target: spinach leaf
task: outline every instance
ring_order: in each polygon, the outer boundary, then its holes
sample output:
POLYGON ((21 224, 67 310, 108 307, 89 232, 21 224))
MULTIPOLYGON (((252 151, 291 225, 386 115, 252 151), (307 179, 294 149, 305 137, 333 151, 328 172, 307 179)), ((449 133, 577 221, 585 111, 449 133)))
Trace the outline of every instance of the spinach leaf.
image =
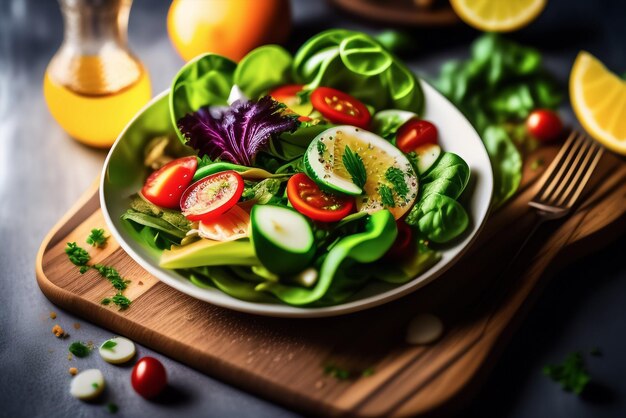
POLYGON ((409 111, 394 109, 388 109, 375 113, 372 119, 372 131, 382 137, 390 141, 394 139, 397 131, 405 122, 412 118, 417 117, 417 114, 409 111))
POLYGON ((497 207, 514 195, 521 181, 522 175, 522 157, 518 150, 508 135, 507 131, 503 127, 497 126, 490 126, 484 131, 483 140, 490 158, 494 176, 494 191, 492 201, 492 206, 497 207))
MULTIPOLYGON (((416 220, 417 226, 422 234, 432 241, 438 243, 445 243, 455 238, 465 231, 469 223, 468 215, 460 203, 446 195, 438 193, 432 193, 427 195, 418 202, 417 210, 410 213, 411 221, 416 220)), ((406 222, 409 223, 408 217, 406 222)))
POLYGON ((536 50, 516 43, 496 34, 485 34, 474 42, 471 49, 471 58, 463 62, 448 62, 442 68, 437 84, 438 88, 456 104, 478 131, 484 142, 491 159, 496 177, 496 188, 494 192, 494 205, 500 205, 513 196, 519 185, 522 167, 522 156, 516 147, 523 151, 534 149, 533 140, 526 133, 525 129, 517 129, 535 108, 556 108, 562 100, 562 89, 543 67, 540 53, 536 50))
POLYGON ((266 45, 255 49, 246 55, 239 63, 234 73, 234 84, 240 87, 248 97, 255 99, 266 93, 270 89, 282 84, 286 84, 291 81, 292 56, 283 48, 277 45, 266 45))
POLYGON ((259 204, 277 203, 283 200, 277 196, 283 182, 286 178, 281 179, 275 178, 268 178, 256 183, 253 183, 246 181, 246 186, 242 194, 242 200, 249 200, 254 199, 258 205, 259 204))
POLYGON ((186 142, 178 127, 178 120, 188 114, 196 111, 202 107, 217 105, 226 105, 233 83, 233 75, 237 65, 232 61, 222 56, 209 53, 198 57, 184 65, 173 80, 169 97, 170 103, 170 115, 176 132, 182 143, 186 142))
POLYGON ((346 92, 378 110, 386 108, 396 108, 421 113, 423 106, 423 93, 418 81, 411 71, 379 42, 365 34, 342 29, 333 29, 321 33, 308 40, 297 52, 294 59, 294 76, 297 82, 306 84, 305 89, 312 90, 319 86, 330 86, 346 92))
POLYGON ((172 237, 180 239, 184 238, 186 236, 186 232, 182 231, 163 219, 163 218, 138 212, 134 210, 130 209, 120 217, 121 219, 134 222, 134 223, 152 228, 165 233, 172 237))
POLYGON ((430 194, 435 193, 439 193, 448 196, 453 199, 457 199, 461 194, 469 181, 470 171, 469 167, 463 159, 454 153, 445 152, 436 163, 424 176, 420 178, 421 194, 424 198, 430 194))

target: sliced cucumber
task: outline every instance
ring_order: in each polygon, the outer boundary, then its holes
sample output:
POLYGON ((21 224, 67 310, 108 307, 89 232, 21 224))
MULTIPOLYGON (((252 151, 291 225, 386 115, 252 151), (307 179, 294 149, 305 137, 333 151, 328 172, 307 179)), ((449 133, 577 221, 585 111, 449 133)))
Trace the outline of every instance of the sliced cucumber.
POLYGON ((415 150, 417 157, 417 169, 419 174, 422 175, 426 173, 437 161, 441 155, 442 151, 440 146, 435 144, 427 144, 422 146, 415 150))
POLYGON ((265 268, 274 273, 281 275, 294 274, 306 268, 311 262, 315 249, 313 232, 309 223, 305 217, 296 211, 283 206, 265 205, 254 205, 251 212, 251 239, 258 258, 265 268))
POLYGON ((405 155, 391 143, 375 134, 353 126, 344 125, 331 128, 326 130, 313 139, 304 156, 304 165, 306 173, 324 189, 340 193, 359 196, 356 200, 358 210, 370 213, 383 209, 389 209, 397 220, 409 210, 416 198, 418 189, 418 179, 412 166, 405 155), (350 173, 344 164, 344 155, 348 147, 360 158, 365 169, 366 179, 362 188, 355 184, 350 173), (389 173, 390 168, 394 173, 389 173))

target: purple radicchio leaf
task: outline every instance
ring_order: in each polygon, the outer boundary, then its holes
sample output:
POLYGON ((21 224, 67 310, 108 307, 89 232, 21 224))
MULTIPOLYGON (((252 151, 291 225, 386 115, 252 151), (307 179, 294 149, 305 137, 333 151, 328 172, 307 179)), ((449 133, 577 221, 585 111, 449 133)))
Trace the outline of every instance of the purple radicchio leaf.
POLYGON ((211 112, 209 107, 202 108, 181 118, 178 122, 178 127, 187 139, 187 144, 197 150, 200 157, 206 155, 214 160, 218 159, 246 166, 251 166, 258 152, 267 148, 271 137, 287 131, 293 132, 298 125, 297 115, 287 115, 282 112, 284 105, 275 101, 270 96, 265 96, 256 101, 237 100, 227 109, 222 112, 211 112))

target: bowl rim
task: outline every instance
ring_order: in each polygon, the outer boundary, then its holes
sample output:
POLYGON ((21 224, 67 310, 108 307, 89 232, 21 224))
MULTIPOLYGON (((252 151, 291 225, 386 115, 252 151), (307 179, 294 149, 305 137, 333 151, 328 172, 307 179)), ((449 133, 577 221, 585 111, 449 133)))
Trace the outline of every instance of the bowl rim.
MULTIPOLYGON (((477 239, 484 227, 490 212, 493 189, 493 170, 486 150, 483 145, 480 150, 489 167, 489 176, 480 178, 489 200, 480 214, 475 214, 479 222, 464 240, 463 244, 455 255, 440 266, 436 264, 429 269, 407 282, 377 294, 335 305, 319 307, 301 307, 289 305, 281 302, 273 303, 262 303, 246 301, 235 298, 217 289, 205 289, 195 286, 189 280, 185 283, 172 276, 172 271, 154 266, 134 250, 118 230, 110 215, 105 196, 105 190, 107 186, 107 172, 111 158, 115 150, 135 121, 149 108, 171 92, 169 88, 157 95, 138 111, 125 127, 112 146, 105 160, 100 179, 99 197, 103 216, 110 232, 123 250, 138 264, 149 273, 167 285, 187 295, 220 307, 241 312, 265 316, 292 318, 309 318, 326 317, 343 315, 375 307, 400 298, 422 287, 441 276, 459 261, 477 239), (214 292, 219 292, 219 298, 214 292)), ((419 80, 425 92, 429 90, 438 95, 460 114, 482 145, 479 134, 467 119, 453 103, 427 82, 420 78, 419 80)))

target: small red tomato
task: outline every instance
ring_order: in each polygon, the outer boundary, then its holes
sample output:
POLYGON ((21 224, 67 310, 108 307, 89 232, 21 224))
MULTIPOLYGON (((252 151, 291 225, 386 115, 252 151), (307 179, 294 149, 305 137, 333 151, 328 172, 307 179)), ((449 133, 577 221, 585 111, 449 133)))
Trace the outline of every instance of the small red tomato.
POLYGON ((166 370, 160 361, 152 357, 142 357, 136 364, 133 369, 131 376, 131 384, 135 391, 144 398, 153 398, 160 394, 167 384, 166 370))
POLYGON ((556 112, 546 109, 539 109, 532 112, 527 119, 526 124, 528 132, 534 137, 540 141, 545 142, 550 142, 559 138, 563 129, 563 125, 560 118, 556 112))
POLYGON ((298 173, 290 178, 287 185, 287 194, 289 201, 296 210, 306 216, 314 220, 322 222, 335 222, 340 220, 352 212, 354 205, 354 200, 352 197, 336 195, 322 191, 314 181, 303 173, 298 173))
POLYGON ((144 197, 150 202, 161 207, 175 209, 179 208, 180 198, 193 179, 197 166, 197 158, 193 156, 176 159, 170 162, 151 174, 146 180, 141 192, 144 197))
POLYGON ((385 255, 385 259, 389 261, 399 261, 404 259, 410 255, 414 250, 413 232, 410 226, 406 224, 403 220, 398 220, 397 225, 398 233, 395 241, 385 255))
POLYGON ((426 144, 437 144, 438 132, 436 126, 429 121, 418 119, 410 119, 399 128, 396 135, 396 146, 405 153, 409 153, 426 144))
POLYGON ((346 124, 364 128, 368 126, 371 116, 368 109, 362 102, 348 94, 332 88, 326 87, 317 87, 311 94, 310 99, 313 107, 321 113, 327 119, 336 124, 346 124))

